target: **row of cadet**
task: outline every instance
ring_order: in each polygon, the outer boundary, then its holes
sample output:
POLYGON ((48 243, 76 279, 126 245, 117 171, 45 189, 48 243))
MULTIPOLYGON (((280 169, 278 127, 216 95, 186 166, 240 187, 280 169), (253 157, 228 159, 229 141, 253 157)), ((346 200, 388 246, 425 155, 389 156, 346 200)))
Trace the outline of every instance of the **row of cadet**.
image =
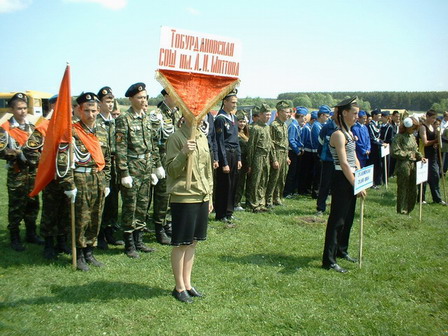
MULTIPOLYGON (((37 169, 49 123, 32 124, 27 120, 26 95, 18 93, 9 101, 12 117, 0 125, 0 157, 8 162, 8 228, 13 250, 24 251, 19 229, 20 223, 24 219, 26 230, 26 242, 44 244, 44 258, 55 259, 60 252, 68 253, 67 240, 69 228, 68 199, 75 203, 76 243, 79 269, 88 270, 88 264, 102 266, 93 253, 95 247, 107 248, 107 244, 124 245, 126 255, 131 258, 139 258, 139 252, 150 252, 154 251, 142 241, 149 222, 154 224, 157 241, 162 244, 170 244, 169 204, 164 167, 167 139, 182 123, 182 116, 173 99, 166 91, 162 90, 163 99, 155 110, 149 111, 145 83, 137 83, 130 86, 125 95, 130 101, 132 107, 120 115, 111 87, 102 87, 97 94, 89 92, 79 95, 74 112, 72 156, 67 144, 59 144, 56 157, 57 166, 55 177, 44 189, 42 195, 41 239, 36 232, 36 223, 39 206, 39 197, 27 197, 33 188, 37 169), (117 240, 113 235, 120 227, 118 217, 119 192, 121 191, 123 240, 117 240)), ((226 227, 234 227, 234 209, 240 210, 244 195, 248 211, 263 212, 273 205, 282 205, 282 196, 310 193, 318 199, 317 211, 321 213, 325 212, 325 200, 328 194, 330 177, 327 170, 332 164, 327 141, 337 125, 331 120, 332 110, 327 106, 321 106, 318 112, 310 114, 309 122, 305 122, 309 111, 301 107, 292 115, 292 109, 285 100, 278 103, 275 120, 267 126, 272 109, 265 104, 251 110, 252 125, 248 125, 247 114, 243 111, 237 111, 237 90, 227 95, 216 117, 209 113, 198 128, 208 136, 212 164, 215 172, 214 195, 215 219, 225 223, 226 227)), ((381 160, 374 156, 374 145, 379 148, 393 137, 399 118, 379 125, 378 120, 382 114, 376 109, 367 128, 373 135, 364 136, 357 134, 358 141, 369 139, 370 149, 357 155, 366 154, 379 171, 375 176, 375 185, 381 184, 381 160)), ((361 111, 360 119, 367 117, 361 111)), ((50 102, 55 103, 57 96, 50 102)))

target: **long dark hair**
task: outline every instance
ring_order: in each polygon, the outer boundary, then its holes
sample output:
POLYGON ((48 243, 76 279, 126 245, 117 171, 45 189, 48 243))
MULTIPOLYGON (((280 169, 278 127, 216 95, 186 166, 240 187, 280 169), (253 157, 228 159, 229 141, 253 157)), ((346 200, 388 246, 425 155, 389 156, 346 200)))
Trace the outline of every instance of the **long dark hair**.
POLYGON ((358 105, 356 101, 355 101, 348 104, 341 106, 336 106, 335 109, 334 113, 336 114, 336 121, 339 127, 344 131, 348 133, 350 129, 343 119, 343 111, 350 111, 352 107, 358 107, 358 105))

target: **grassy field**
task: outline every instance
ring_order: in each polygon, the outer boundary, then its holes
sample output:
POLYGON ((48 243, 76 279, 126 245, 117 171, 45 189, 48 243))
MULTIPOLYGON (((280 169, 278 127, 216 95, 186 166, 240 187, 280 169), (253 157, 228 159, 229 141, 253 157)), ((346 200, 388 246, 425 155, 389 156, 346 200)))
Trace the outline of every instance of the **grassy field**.
MULTIPOLYGON (((149 234, 145 239, 158 250, 137 260, 128 259, 119 248, 98 252, 96 257, 107 265, 87 273, 71 271, 69 256, 61 256, 57 262, 50 263, 41 259, 42 247, 28 245, 26 252, 18 253, 10 249, 6 226, 7 197, 3 169, 0 176, 3 191, 0 196, 0 335, 9 335, 448 335, 448 268, 447 263, 448 207, 430 204, 424 206, 424 222, 418 223, 418 207, 410 217, 395 214, 395 186, 393 178, 388 189, 369 190, 365 207, 363 268, 341 260, 341 265, 351 270, 346 275, 320 269, 326 217, 314 218, 315 201, 302 197, 289 200, 269 214, 236 213, 239 221, 236 229, 224 229, 218 222, 210 221, 208 241, 199 244, 193 278, 195 286, 208 295, 191 305, 181 304, 169 295, 174 285, 169 264, 170 247, 157 245, 149 234)), ((350 250, 352 255, 357 256, 359 221, 357 216, 353 230, 350 250)))

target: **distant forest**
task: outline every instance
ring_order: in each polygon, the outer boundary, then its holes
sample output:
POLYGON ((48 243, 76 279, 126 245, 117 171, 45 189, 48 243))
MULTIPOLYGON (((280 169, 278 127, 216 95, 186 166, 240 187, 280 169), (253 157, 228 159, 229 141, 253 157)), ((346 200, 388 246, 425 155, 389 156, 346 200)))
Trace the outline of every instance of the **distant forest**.
MULTIPOLYGON (((405 109, 411 111, 426 111, 431 108, 439 112, 448 111, 448 91, 432 91, 428 92, 294 92, 282 93, 278 95, 277 99, 254 97, 239 97, 238 105, 243 106, 259 105, 266 103, 273 108, 279 100, 288 100, 293 107, 302 106, 309 108, 316 108, 321 105, 326 105, 333 106, 342 100, 349 97, 357 96, 360 107, 366 111, 370 111, 377 108, 384 109, 405 109)), ((156 97, 150 97, 148 102, 150 106, 154 106, 164 98, 160 94, 156 97)), ((119 105, 129 105, 129 98, 118 98, 119 105)))
POLYGON ((444 110, 448 109, 448 91, 432 91, 430 92, 297 92, 283 93, 278 95, 277 99, 289 100, 293 102, 294 106, 316 107, 325 104, 331 106, 348 97, 357 96, 361 102, 361 109, 370 110, 377 108, 384 109, 403 109, 415 111, 425 111, 431 108, 438 110, 444 110))

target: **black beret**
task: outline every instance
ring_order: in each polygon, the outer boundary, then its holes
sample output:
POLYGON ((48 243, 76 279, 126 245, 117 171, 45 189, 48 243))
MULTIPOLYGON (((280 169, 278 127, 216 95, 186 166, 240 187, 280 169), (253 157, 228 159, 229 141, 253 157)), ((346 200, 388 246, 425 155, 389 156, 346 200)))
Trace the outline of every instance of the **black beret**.
POLYGON ((48 102, 51 104, 53 104, 57 102, 58 94, 53 95, 51 98, 50 98, 48 102))
POLYGON ((23 93, 19 92, 15 94, 9 99, 8 104, 9 107, 12 107, 13 102, 18 100, 23 102, 28 103, 28 97, 23 93))
POLYGON ((343 107, 349 105, 357 105, 357 101, 356 103, 357 97, 353 97, 344 100, 335 105, 335 107, 343 107))
POLYGON ((390 116, 390 111, 382 111, 381 114, 383 116, 390 116))
POLYGON ((114 96, 112 92, 112 90, 109 86, 105 86, 99 90, 97 95, 100 101, 107 95, 111 95, 112 97, 114 96))
POLYGON ((144 83, 140 82, 134 84, 129 87, 125 94, 125 97, 132 97, 138 93, 142 91, 146 90, 146 86, 144 83))
POLYGON ((371 111, 371 115, 373 115, 371 116, 381 114, 381 109, 377 108, 375 110, 371 111))
POLYGON ((168 95, 168 93, 164 88, 161 92, 161 93, 163 96, 168 95))
POLYGON ((80 105, 86 102, 98 102, 99 100, 97 96, 94 93, 90 92, 85 92, 87 93, 83 93, 75 99, 79 106, 80 105))

